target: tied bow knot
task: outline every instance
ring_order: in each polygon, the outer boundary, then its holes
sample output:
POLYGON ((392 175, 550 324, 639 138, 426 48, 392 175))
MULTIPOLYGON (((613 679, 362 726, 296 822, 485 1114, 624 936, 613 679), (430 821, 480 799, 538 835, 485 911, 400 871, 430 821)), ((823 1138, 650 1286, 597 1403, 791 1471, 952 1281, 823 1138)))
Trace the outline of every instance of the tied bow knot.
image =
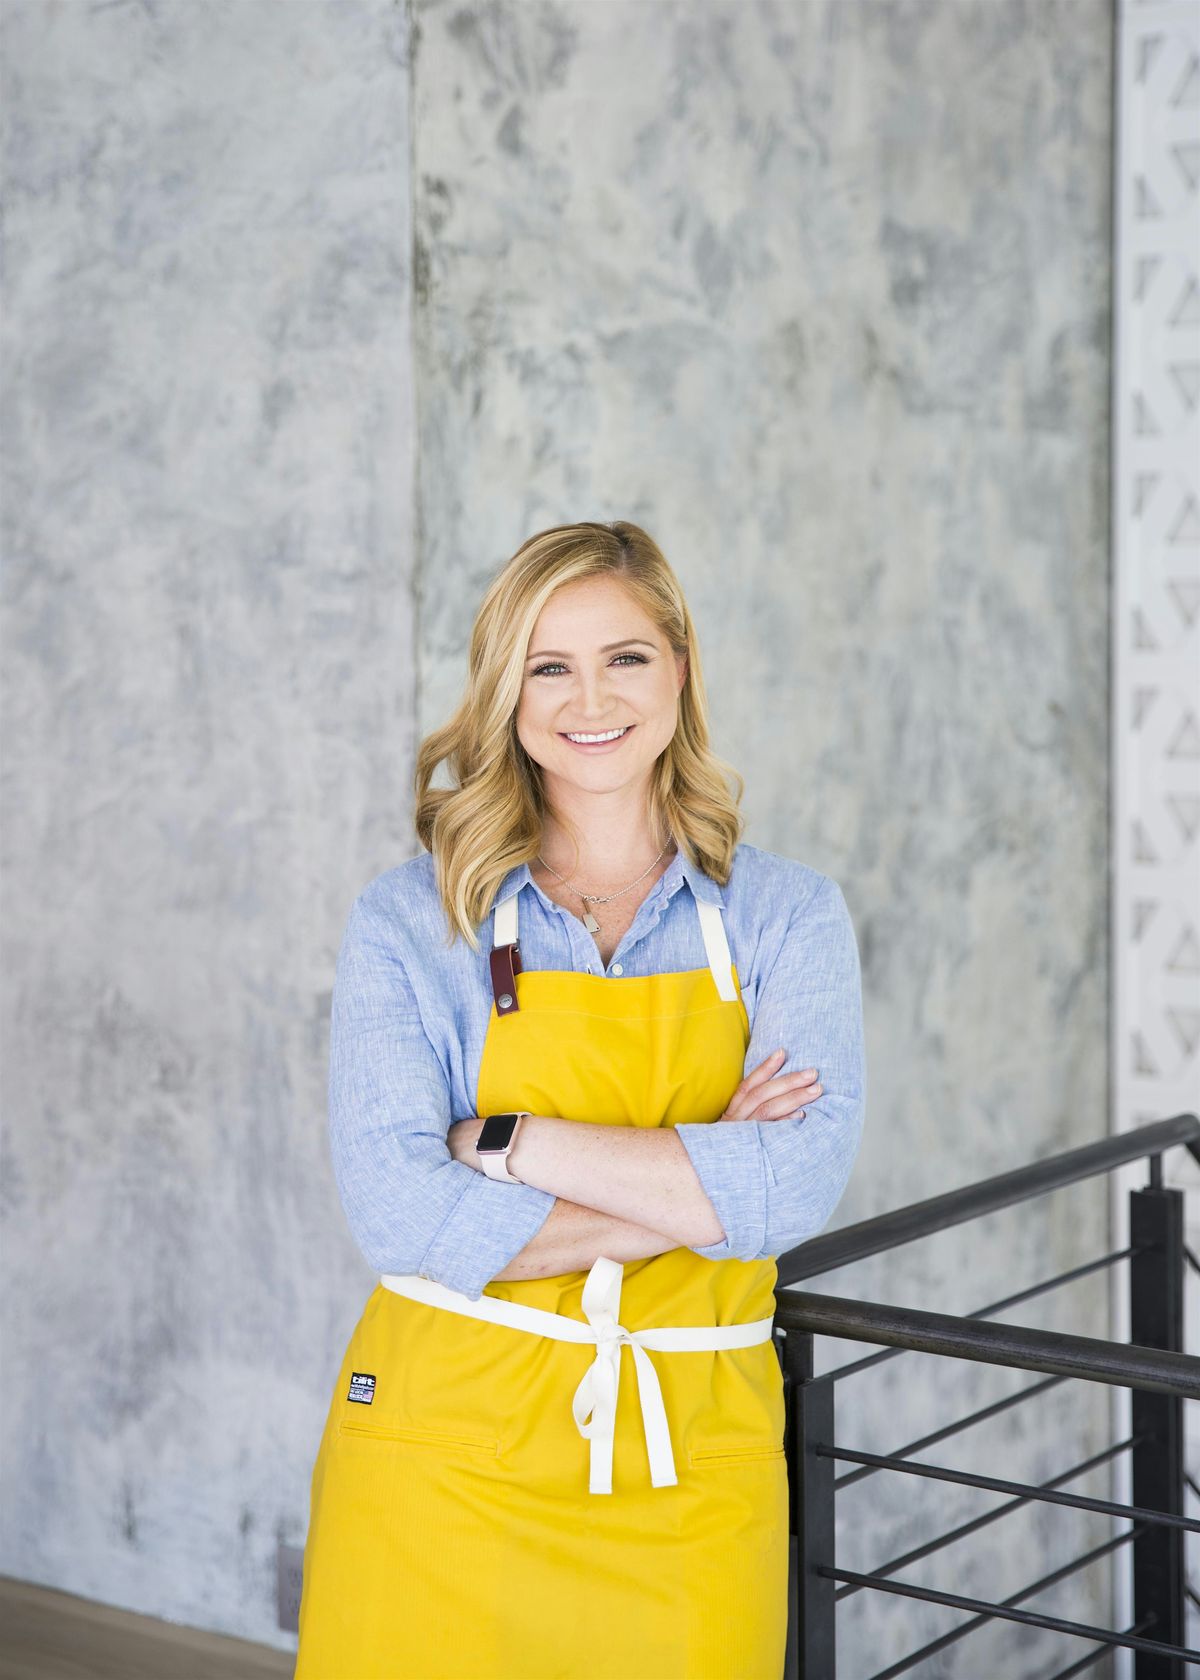
POLYGON ((632 1332, 618 1321, 623 1265, 601 1255, 592 1265, 581 1295, 585 1318, 558 1314, 486 1294, 474 1301, 438 1282, 415 1274, 382 1274, 381 1285, 395 1292, 431 1306, 577 1345, 595 1344, 595 1357, 573 1395, 572 1409, 579 1434, 590 1443, 589 1492, 612 1493, 612 1462, 622 1346, 628 1344, 633 1352, 652 1486, 661 1487, 677 1484, 670 1434, 659 1381, 648 1351, 698 1351, 752 1347, 772 1340, 774 1314, 738 1323, 646 1328, 632 1332))
POLYGON ((589 1492, 612 1493, 612 1465, 622 1345, 628 1344, 633 1350, 652 1485, 656 1487, 678 1484, 669 1431, 658 1375, 638 1335, 618 1322, 623 1266, 601 1255, 592 1266, 582 1294, 583 1311, 595 1335, 596 1355, 577 1388, 571 1405, 579 1434, 590 1442, 589 1492))

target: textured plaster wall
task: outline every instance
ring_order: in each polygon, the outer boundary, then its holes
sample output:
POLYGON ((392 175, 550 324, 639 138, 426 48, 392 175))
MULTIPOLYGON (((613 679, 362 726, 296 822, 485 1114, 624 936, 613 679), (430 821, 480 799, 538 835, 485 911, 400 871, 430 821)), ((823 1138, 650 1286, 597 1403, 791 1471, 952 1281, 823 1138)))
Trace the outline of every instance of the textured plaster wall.
MULTIPOLYGON (((9 272, 6 318, 6 803, 4 1059, 7 1510, 0 1569, 273 1642, 274 1539, 303 1540, 311 1461, 337 1360, 371 1280, 341 1223, 323 1137, 325 1025, 333 953, 349 900, 371 873, 407 855, 412 747, 458 697, 471 612, 487 577, 529 532, 567 519, 629 517, 648 525, 681 574, 698 623, 718 749, 745 774, 750 840, 809 862, 842 882, 860 935, 868 1021, 871 1095, 863 1150, 838 1225, 1101 1135, 1106 1131, 1109 235, 1112 15, 1108 0, 768 3, 236 4, 181 8, 8 5, 4 15, 9 272)), ((1050 1196, 809 1286, 955 1311, 974 1309, 1105 1249, 1106 1201, 1099 1183, 1050 1196)), ((1031 1379, 904 1355, 839 1388, 838 1440, 885 1452, 1031 1379)), ((1108 1442, 1107 1397, 1068 1383, 923 1457, 1037 1481, 1108 1442)), ((904 1577, 992 1598, 1108 1534, 1100 1519, 1030 1508, 904 1577)), ((848 1568, 872 1567, 995 1499, 909 1477, 877 1474, 839 1495, 838 1549, 848 1568)), ((867 1672, 962 1618, 903 1599, 860 1593, 840 1612, 846 1673, 867 1672)), ((1042 1673, 1063 1642, 1006 1627, 949 1650, 927 1673, 1000 1672, 1042 1673)), ((1013 1320, 1106 1333, 1104 1278, 1013 1309, 1013 1320)), ((1038 1608, 1104 1621, 1105 1566, 1038 1598, 1038 1608)), ((821 1343, 824 1367, 867 1350, 821 1343)), ((1071 1485, 1104 1496, 1102 1473, 1071 1485)))
POLYGON ((0 1571, 196 1625, 274 1640, 276 1539, 303 1540, 311 1462, 340 1351, 370 1275, 344 1230, 324 1131, 327 1021, 334 955, 349 902, 372 868, 404 853, 412 716, 408 37, 404 12, 386 4, 279 4, 266 0, 113 6, 9 0, 2 6, 5 262, 3 329, 3 1429, 0 1571))

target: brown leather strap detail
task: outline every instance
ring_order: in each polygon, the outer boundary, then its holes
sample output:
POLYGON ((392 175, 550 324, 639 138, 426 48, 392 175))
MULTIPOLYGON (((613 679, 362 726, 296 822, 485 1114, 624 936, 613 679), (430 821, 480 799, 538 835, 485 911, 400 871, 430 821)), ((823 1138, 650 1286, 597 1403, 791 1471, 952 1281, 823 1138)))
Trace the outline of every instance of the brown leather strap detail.
POLYGON ((519 1008, 515 976, 522 971, 519 943, 515 942, 506 945, 494 946, 489 954, 490 974, 495 1006, 498 1016, 510 1014, 519 1008))

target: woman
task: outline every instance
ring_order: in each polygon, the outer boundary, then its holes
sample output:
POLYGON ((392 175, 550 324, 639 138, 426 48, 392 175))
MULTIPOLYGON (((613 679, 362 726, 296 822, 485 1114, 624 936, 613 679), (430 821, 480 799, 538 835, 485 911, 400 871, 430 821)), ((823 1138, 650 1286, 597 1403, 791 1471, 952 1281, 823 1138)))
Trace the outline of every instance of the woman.
POLYGON ((805 865, 737 841, 743 822, 710 747, 695 631, 676 576, 644 530, 622 522, 560 526, 529 539, 490 585, 472 630, 467 694, 454 720, 424 741, 417 766, 416 830, 427 852, 376 877, 355 900, 338 959, 330 1029, 331 1150, 347 1221, 379 1280, 345 1351, 313 1473, 296 1680, 775 1680, 784 1665, 789 1534, 782 1373, 771 1337, 777 1255, 823 1228, 844 1190, 862 1131, 864 1076, 859 960, 849 914, 837 883, 805 865), (430 786, 445 761, 453 786, 430 786))

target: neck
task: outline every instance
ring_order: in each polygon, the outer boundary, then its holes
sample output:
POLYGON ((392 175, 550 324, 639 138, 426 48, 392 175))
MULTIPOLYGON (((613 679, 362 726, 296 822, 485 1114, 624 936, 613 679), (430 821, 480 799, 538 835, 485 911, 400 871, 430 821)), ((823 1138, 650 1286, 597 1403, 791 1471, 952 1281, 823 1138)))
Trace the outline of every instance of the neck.
POLYGON ((586 891, 590 890, 599 894, 624 887, 652 868, 665 869, 678 849, 672 836, 660 838, 646 831, 632 837, 625 828, 607 838, 590 831, 576 837, 547 820, 539 853, 551 871, 586 891))

